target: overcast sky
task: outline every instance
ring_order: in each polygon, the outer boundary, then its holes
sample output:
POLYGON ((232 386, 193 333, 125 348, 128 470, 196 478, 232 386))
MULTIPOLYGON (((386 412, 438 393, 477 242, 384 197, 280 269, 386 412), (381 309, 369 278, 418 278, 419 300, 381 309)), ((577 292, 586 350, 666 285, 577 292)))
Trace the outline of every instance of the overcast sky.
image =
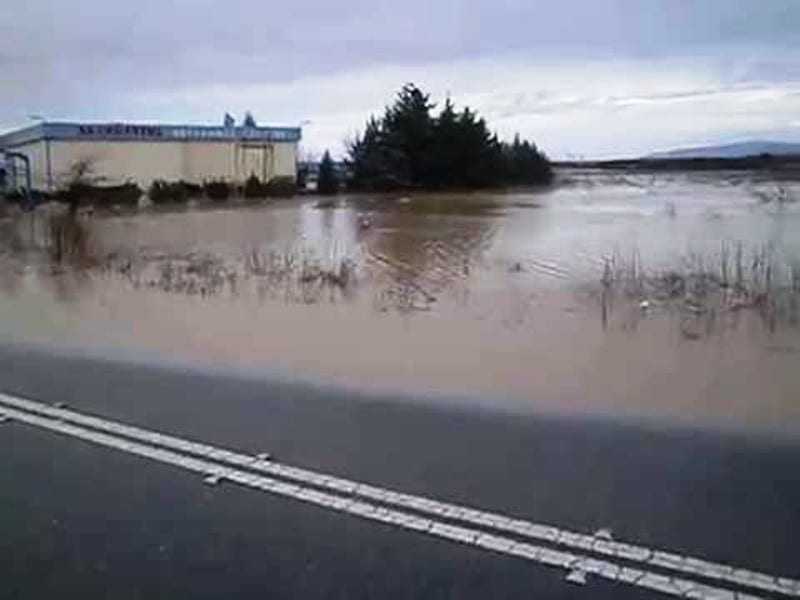
POLYGON ((601 157, 635 155, 663 149, 755 138, 800 141, 800 0, 516 0, 292 1, 116 0, 6 0, 0 4, 0 131, 30 122, 29 115, 60 119, 220 123, 226 110, 238 117, 250 109, 261 124, 298 124, 304 121, 304 149, 342 151, 344 140, 359 130, 370 113, 379 112, 402 84, 411 80, 430 91, 435 102, 449 94, 457 104, 475 107, 502 137, 517 132, 533 139, 553 157, 601 157))

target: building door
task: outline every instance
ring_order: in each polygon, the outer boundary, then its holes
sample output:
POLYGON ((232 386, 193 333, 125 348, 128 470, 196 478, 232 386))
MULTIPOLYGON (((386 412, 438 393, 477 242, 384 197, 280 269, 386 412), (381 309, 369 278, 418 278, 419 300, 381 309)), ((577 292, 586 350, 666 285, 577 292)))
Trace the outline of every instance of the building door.
POLYGON ((270 167, 271 159, 270 152, 268 147, 264 145, 249 145, 240 145, 239 154, 238 175, 241 180, 245 180, 254 175, 262 182, 267 182, 271 177, 270 167))

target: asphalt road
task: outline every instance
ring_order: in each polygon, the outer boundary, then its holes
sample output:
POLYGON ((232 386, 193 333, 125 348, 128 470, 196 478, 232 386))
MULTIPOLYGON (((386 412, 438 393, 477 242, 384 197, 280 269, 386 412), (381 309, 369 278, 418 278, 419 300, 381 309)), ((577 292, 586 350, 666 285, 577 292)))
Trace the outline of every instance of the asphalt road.
MULTIPOLYGON (((253 378, 53 354, 37 350, 0 346, 0 390, 47 402, 63 402, 80 411, 248 452, 269 451, 282 461, 383 486, 587 532, 606 526, 620 539, 795 578, 800 576, 800 476, 800 443, 685 429, 663 429, 606 421, 513 416, 398 397, 375 398, 267 377, 253 378)), ((220 598, 654 598, 657 594, 594 579, 585 587, 565 583, 563 572, 229 485, 209 488, 187 472, 15 423, 0 425, 0 598, 220 598)))

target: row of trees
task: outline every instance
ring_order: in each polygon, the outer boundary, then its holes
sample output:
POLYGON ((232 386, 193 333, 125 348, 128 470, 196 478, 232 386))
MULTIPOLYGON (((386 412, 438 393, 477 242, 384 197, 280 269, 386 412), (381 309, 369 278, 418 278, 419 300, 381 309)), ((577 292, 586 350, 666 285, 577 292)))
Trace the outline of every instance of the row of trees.
POLYGON ((516 136, 512 144, 501 142, 488 128, 485 121, 467 107, 458 112, 449 98, 438 115, 431 114, 436 105, 431 103, 428 95, 411 83, 400 90, 394 105, 387 107, 382 118, 371 117, 364 132, 349 143, 347 164, 351 172, 351 187, 358 189, 384 190, 402 188, 472 188, 507 185, 550 183, 553 171, 546 157, 535 145, 516 136))

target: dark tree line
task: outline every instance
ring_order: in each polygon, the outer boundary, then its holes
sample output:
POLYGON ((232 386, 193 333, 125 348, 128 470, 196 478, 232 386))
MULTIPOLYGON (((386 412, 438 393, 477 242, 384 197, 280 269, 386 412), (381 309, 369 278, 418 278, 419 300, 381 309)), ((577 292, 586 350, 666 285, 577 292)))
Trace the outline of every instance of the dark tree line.
POLYGON ((364 133, 349 143, 347 164, 352 174, 351 186, 358 189, 439 188, 473 188, 508 185, 549 183, 552 178, 552 170, 546 157, 533 143, 515 138, 512 144, 500 142, 495 134, 490 132, 484 120, 467 107, 458 112, 448 97, 439 115, 431 115, 435 106, 423 92, 413 84, 406 84, 398 94, 395 103, 387 108, 381 118, 372 117, 367 123, 364 133))

